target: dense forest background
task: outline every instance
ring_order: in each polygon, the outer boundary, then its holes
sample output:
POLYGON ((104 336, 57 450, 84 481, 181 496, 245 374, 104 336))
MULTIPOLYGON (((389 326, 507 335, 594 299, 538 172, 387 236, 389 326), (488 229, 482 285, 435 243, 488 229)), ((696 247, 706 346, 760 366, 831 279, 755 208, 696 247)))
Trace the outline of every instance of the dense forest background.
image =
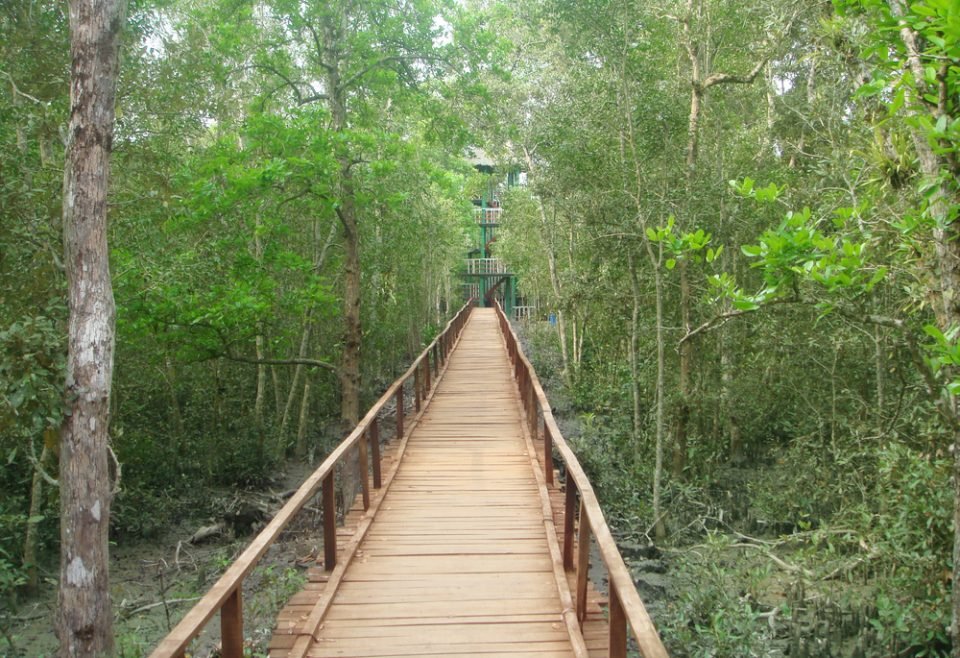
MULTIPOLYGON (((123 33, 110 206, 110 244, 118 333, 110 435, 120 481, 110 525, 115 542, 151 539, 184 514, 201 514, 210 487, 255 487, 289 460, 320 457, 363 408, 461 303, 456 274, 470 243, 471 200, 484 184, 465 160, 468 146, 482 146, 504 168, 526 170, 530 185, 503 193, 504 228, 496 246, 540 311, 523 328, 539 368, 626 547, 658 546, 671 578, 655 617, 674 655, 949 655, 953 604, 957 337, 960 327, 960 244, 956 239, 960 129, 960 9, 955 0, 573 2, 463 3, 430 1, 298 3, 285 0, 134 0, 123 33)), ((58 542, 57 443, 62 418, 66 319, 61 196, 70 61, 65 5, 48 0, 8 0, 0 9, 0 497, 0 587, 9 608, 47 584, 58 542)))

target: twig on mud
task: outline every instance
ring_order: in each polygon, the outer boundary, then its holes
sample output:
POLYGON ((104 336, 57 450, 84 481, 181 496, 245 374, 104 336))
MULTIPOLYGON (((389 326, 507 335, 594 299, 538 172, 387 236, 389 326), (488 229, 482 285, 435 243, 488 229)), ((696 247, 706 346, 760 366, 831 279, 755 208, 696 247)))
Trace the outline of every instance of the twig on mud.
POLYGON ((200 600, 201 597, 196 597, 175 599, 171 599, 144 605, 130 611, 125 611, 122 618, 127 619, 143 612, 145 612, 158 607, 182 603, 194 602, 200 600))
POLYGON ((765 540, 749 536, 733 530, 733 534, 741 540, 751 542, 760 545, 771 546, 773 547, 781 544, 783 540, 765 540))
POLYGON ((814 574, 810 571, 804 568, 786 562, 763 547, 763 546, 751 543, 738 543, 731 545, 731 548, 749 548, 763 552, 766 557, 784 570, 793 573, 798 573, 808 578, 813 578, 814 574))

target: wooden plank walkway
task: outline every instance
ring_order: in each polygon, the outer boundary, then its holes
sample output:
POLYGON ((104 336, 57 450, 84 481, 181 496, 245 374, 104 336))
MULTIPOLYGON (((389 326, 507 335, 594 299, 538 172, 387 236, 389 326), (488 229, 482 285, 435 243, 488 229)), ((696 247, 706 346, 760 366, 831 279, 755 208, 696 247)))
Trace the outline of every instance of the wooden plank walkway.
MULTIPOLYGON (((332 656, 421 656, 565 658, 583 653, 583 639, 577 626, 569 623, 570 592, 561 563, 550 499, 559 495, 546 489, 532 438, 528 435, 510 365, 493 309, 475 309, 430 403, 402 446, 392 446, 396 457, 383 498, 374 500, 369 513, 375 513, 341 578, 316 633, 310 638, 304 655, 316 658, 332 656)), ((303 638, 305 621, 325 599, 327 572, 313 567, 307 588, 293 598, 280 616, 271 646, 271 658, 286 658, 297 640, 303 638)), ((591 591, 592 614, 586 629, 592 655, 604 654, 600 596, 591 591)), ((365 519, 362 508, 355 505, 347 519, 346 536, 365 519)))

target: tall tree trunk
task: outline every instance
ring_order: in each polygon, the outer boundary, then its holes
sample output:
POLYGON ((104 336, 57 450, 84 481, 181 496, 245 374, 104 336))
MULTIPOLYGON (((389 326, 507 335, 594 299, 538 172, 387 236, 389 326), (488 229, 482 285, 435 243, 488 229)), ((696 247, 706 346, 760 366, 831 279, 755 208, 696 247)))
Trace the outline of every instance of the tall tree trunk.
POLYGON ((112 614, 109 585, 108 527, 112 496, 108 436, 115 336, 115 313, 107 240, 107 200, 119 61, 119 37, 124 18, 122 0, 69 0, 71 47, 70 117, 67 135, 63 204, 65 256, 70 316, 69 320, 65 402, 68 412, 62 425, 60 460, 61 530, 61 566, 57 621, 60 657, 107 656, 113 649, 112 614))
MULTIPOLYGON (((345 436, 359 423, 362 330, 361 323, 361 282, 360 239, 351 154, 345 150, 337 155, 339 174, 339 203, 336 210, 342 229, 344 258, 343 263, 344 285, 343 316, 343 333, 339 373, 341 401, 340 408, 341 431, 345 436)), ((347 91, 343 86, 341 75, 344 53, 336 48, 341 36, 349 31, 346 11, 338 16, 330 15, 324 18, 323 33, 326 46, 318 54, 324 58, 326 103, 331 115, 331 128, 334 134, 344 134, 348 129, 347 91)), ((357 490, 357 476, 358 452, 355 448, 346 457, 343 471, 342 486, 345 501, 351 501, 357 490)))
POLYGON ((360 287, 361 281, 359 234, 355 207, 352 174, 349 163, 342 163, 341 180, 342 197, 339 211, 344 230, 344 333, 340 372, 341 388, 341 416, 344 431, 350 431, 359 421, 360 368, 362 335, 360 314, 361 292, 360 287))

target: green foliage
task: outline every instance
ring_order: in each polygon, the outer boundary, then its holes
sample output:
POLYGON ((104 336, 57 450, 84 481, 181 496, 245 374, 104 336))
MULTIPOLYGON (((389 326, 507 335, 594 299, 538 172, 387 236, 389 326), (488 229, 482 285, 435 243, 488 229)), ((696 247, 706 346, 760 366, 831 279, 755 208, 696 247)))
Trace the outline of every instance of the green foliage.
MULTIPOLYGON (((62 415, 62 385, 65 363, 64 337, 56 321, 47 315, 25 317, 0 330, 0 432, 20 438, 36 438, 47 429, 59 427, 62 415)), ((15 450, 19 447, 15 444, 6 446, 8 450, 15 450)))
POLYGON ((773 635, 769 623, 759 615, 768 611, 761 608, 759 601, 766 594, 762 586, 770 573, 770 566, 758 566, 749 559, 732 557, 730 550, 731 539, 728 535, 708 533, 704 543, 681 559, 672 572, 674 585, 678 590, 674 601, 670 605, 662 632, 674 654, 700 658, 736 658, 768 655, 768 647, 773 635))
POLYGON ((873 500, 874 517, 866 534, 871 556, 876 559, 877 616, 871 622, 890 651, 902 651, 902 647, 926 648, 931 656, 948 647, 948 630, 950 618, 949 556, 953 545, 952 497, 942 483, 949 479, 952 469, 952 456, 925 454, 891 442, 879 451, 877 488, 873 500))

